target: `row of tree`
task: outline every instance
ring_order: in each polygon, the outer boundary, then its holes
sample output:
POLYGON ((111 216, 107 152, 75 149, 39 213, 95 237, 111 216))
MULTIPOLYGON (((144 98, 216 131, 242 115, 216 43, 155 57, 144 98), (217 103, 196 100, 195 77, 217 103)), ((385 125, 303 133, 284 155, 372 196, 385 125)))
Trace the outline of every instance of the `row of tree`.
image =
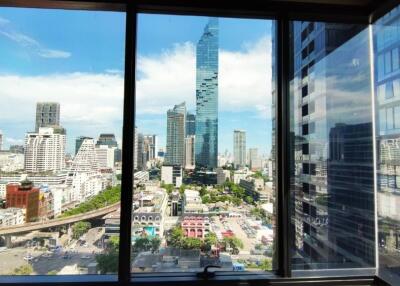
POLYGON ((80 204, 77 207, 67 211, 62 214, 61 217, 66 217, 79 214, 84 213, 91 211, 111 205, 120 201, 121 191, 120 185, 114 187, 110 187, 103 191, 98 194, 87 201, 80 204))

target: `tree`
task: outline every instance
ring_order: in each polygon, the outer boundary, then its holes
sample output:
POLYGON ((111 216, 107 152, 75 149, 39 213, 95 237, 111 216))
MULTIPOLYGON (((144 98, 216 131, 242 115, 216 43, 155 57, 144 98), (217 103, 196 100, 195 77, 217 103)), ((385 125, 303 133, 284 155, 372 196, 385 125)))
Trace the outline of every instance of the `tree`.
POLYGON ((81 221, 76 223, 72 226, 72 230, 73 234, 72 236, 74 239, 78 239, 84 234, 91 228, 91 224, 89 222, 83 221, 81 221))
POLYGON ((251 196, 247 196, 243 199, 249 204, 252 204, 254 201, 252 197, 251 196))
POLYGON ((272 260, 269 258, 267 258, 262 260, 259 266, 259 268, 265 271, 271 271, 272 269, 272 260))
POLYGON ((58 273, 58 271, 56 270, 52 270, 48 272, 47 275, 57 275, 58 273))
POLYGON ((207 251, 211 250, 212 246, 216 245, 218 243, 218 239, 215 233, 211 232, 205 235, 204 244, 204 249, 207 251))
POLYGON ((187 249, 200 249, 202 246, 202 240, 198 238, 195 238, 189 237, 184 239, 182 244, 182 248, 187 249))
POLYGON ((223 245, 225 249, 229 247, 232 249, 232 254, 237 254, 239 253, 239 249, 243 249, 244 246, 242 241, 238 238, 234 236, 232 237, 225 237, 222 242, 223 245))
POLYGON ((157 251, 158 251, 159 248, 161 244, 161 239, 158 237, 154 237, 151 241, 151 250, 153 253, 157 251))
POLYGON ((169 245, 174 247, 178 247, 178 248, 182 246, 182 243, 184 239, 184 235, 183 230, 180 226, 178 226, 171 229, 170 234, 168 238, 168 243, 169 245))
POLYGON ((111 273, 115 273, 118 271, 119 243, 119 238, 118 236, 115 236, 111 237, 108 243, 107 248, 105 253, 96 255, 95 259, 98 264, 97 266, 97 270, 99 270, 101 274, 111 273))
POLYGON ((31 265, 29 264, 25 265, 23 265, 14 269, 12 275, 31 275, 33 273, 33 269, 31 265))

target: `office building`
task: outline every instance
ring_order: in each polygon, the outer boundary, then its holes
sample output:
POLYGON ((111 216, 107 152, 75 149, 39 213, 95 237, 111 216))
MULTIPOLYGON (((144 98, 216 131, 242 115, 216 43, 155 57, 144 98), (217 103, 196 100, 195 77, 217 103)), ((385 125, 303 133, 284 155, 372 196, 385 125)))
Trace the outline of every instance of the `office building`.
POLYGON ((96 152, 96 150, 95 143, 93 138, 85 138, 81 143, 80 147, 76 155, 73 160, 71 167, 70 166, 71 171, 78 172, 90 172, 99 168, 98 159, 96 152))
POLYGON ((104 145, 106 145, 110 147, 118 147, 118 144, 115 138, 115 136, 114 134, 104 133, 105 134, 100 134, 98 139, 96 143, 97 146, 104 145))
POLYGON ((196 127, 196 118, 195 114, 190 113, 188 112, 186 116, 186 136, 188 136, 195 135, 196 127))
POLYGON ((218 67, 219 31, 217 18, 210 18, 197 45, 196 52, 196 128, 195 157, 196 167, 212 169, 217 167, 218 145, 218 67))
POLYGON ((195 167, 195 135, 190 135, 185 138, 185 169, 194 169, 195 167))
POLYGON ((242 130, 234 130, 233 136, 233 140, 234 160, 234 164, 235 168, 242 168, 246 166, 246 132, 242 130))
POLYGON ((185 102, 178 105, 175 105, 173 109, 168 110, 167 115, 167 138, 166 147, 165 164, 170 165, 176 165, 185 166, 185 144, 186 122, 186 106, 185 102))
POLYGON ((157 135, 151 134, 153 135, 144 135, 144 152, 146 157, 146 161, 151 161, 155 160, 158 156, 157 157, 158 140, 157 135))
POLYGON ((53 172, 62 170, 65 166, 65 155, 66 139, 65 130, 60 127, 45 127, 39 128, 39 132, 31 133, 27 133, 25 137, 25 162, 24 164, 26 172, 38 172, 53 171, 53 172))
POLYGON ((116 147, 111 147, 107 145, 97 145, 95 149, 98 166, 99 168, 103 169, 110 168, 114 168, 115 160, 115 151, 116 147))
POLYGON ((59 126, 60 124, 60 104, 55 102, 38 102, 36 105, 36 119, 35 132, 38 132, 40 127, 48 127, 59 126))
POLYGON ((250 148, 249 150, 249 154, 248 158, 249 164, 250 169, 254 171, 258 171, 262 169, 262 159, 258 154, 258 149, 256 148, 250 148))

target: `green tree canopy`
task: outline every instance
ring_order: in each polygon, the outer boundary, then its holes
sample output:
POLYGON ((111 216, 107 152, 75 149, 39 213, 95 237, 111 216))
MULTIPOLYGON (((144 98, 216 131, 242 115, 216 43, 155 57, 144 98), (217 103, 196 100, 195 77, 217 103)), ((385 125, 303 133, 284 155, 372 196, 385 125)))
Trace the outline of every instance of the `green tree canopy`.
POLYGON ((89 222, 83 221, 79 221, 72 226, 72 230, 73 234, 72 236, 74 239, 78 239, 84 234, 91 228, 91 224, 89 222))

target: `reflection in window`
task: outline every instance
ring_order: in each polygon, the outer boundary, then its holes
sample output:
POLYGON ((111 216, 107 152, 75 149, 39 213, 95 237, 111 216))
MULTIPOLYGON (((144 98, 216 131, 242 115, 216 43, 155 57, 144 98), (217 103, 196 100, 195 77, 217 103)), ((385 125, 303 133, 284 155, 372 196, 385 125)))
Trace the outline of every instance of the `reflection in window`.
MULTIPOLYGON (((291 179, 292 201, 291 217, 293 234, 292 265, 293 269, 329 269, 374 267, 375 255, 373 157, 372 123, 369 58, 368 49, 368 31, 364 26, 328 23, 315 23, 313 34, 308 35, 308 40, 315 40, 314 53, 308 55, 307 60, 298 57, 302 44, 300 22, 293 22, 291 49, 295 62, 300 61, 300 64, 293 67, 291 97, 291 129, 293 160, 291 164, 295 170, 302 169, 302 175, 293 174, 291 179), (307 78, 301 81, 301 72, 310 60, 314 61, 313 68, 313 78, 315 93, 312 106, 304 96, 304 85, 307 85, 307 78), (315 109, 315 115, 312 122, 308 122, 308 118, 300 115, 309 114, 315 109), (301 154, 312 154, 306 157, 301 154), (313 192, 309 191, 312 184, 313 192), (308 103, 306 111, 304 107, 308 103)), ((386 66, 385 59, 381 57, 380 61, 381 69, 386 66)))
MULTIPOLYGON (((379 113, 377 128, 377 142, 379 151, 377 161, 378 191, 377 197, 378 221, 379 271, 383 278, 394 285, 398 285, 400 280, 400 204, 400 133, 398 128, 400 128, 400 104, 399 91, 400 73, 394 73, 376 78, 375 85, 378 89, 382 84, 386 84, 386 92, 385 96, 378 96, 376 108, 379 113)), ((390 66, 395 71, 399 69, 400 25, 400 9, 397 7, 381 18, 373 27, 375 44, 374 56, 378 61, 379 66, 379 58, 385 55, 385 66, 388 70, 390 66), (392 56, 389 58, 390 50, 392 56)))
POLYGON ((275 231, 273 170, 274 166, 273 127, 271 115, 275 113, 273 102, 266 80, 270 80, 272 67, 271 33, 274 29, 271 21, 144 14, 138 14, 136 103, 135 158, 133 217, 142 217, 141 224, 132 224, 132 272, 199 272, 207 265, 219 265, 223 271, 259 271, 272 270, 275 231), (159 36, 160 30, 163 36, 161 41, 159 36))
POLYGON ((116 273, 118 269, 118 252, 120 221, 120 212, 121 136, 123 112, 125 13, 36 9, 0 8, 0 87, 0 174, 0 274, 33 275, 93 274, 116 273))

